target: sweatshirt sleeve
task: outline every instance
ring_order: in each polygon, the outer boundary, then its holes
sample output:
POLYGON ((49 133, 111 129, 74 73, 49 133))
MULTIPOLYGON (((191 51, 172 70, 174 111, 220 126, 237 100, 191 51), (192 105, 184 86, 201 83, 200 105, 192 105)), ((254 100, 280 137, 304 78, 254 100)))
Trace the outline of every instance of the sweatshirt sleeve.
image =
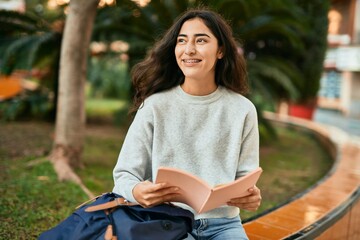
POLYGON ((132 202, 136 202, 133 196, 132 191, 136 184, 140 182, 151 178, 151 158, 152 152, 153 130, 153 117, 151 109, 147 106, 144 106, 138 110, 134 119, 128 131, 121 149, 117 162, 113 171, 114 184, 113 192, 121 195, 128 200, 132 202))
POLYGON ((246 173, 255 169, 259 166, 259 134, 258 125, 257 112, 255 106, 251 104, 251 107, 247 114, 245 118, 243 131, 242 136, 241 147, 236 178, 240 177, 246 174, 246 173))

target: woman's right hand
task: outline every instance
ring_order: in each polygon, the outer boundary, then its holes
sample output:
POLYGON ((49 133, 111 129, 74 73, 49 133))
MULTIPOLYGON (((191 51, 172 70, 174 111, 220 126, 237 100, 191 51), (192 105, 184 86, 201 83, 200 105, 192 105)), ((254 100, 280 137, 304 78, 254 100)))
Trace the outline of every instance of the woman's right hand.
POLYGON ((171 200, 178 195, 179 189, 178 187, 169 187, 167 183, 156 183, 156 184, 149 181, 145 181, 138 183, 133 189, 133 195, 137 202, 142 206, 146 208, 161 204, 161 203, 173 201, 171 200))

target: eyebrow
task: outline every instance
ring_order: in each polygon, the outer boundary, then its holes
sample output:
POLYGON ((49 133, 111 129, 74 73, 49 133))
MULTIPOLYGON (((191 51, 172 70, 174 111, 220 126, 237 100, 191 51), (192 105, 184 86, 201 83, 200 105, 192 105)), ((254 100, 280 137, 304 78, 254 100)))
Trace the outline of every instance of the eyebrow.
MULTIPOLYGON (((205 36, 209 38, 211 37, 207 34, 205 33, 198 33, 193 35, 196 37, 198 37, 205 36)), ((184 34, 179 34, 178 37, 188 37, 188 35, 184 34)))

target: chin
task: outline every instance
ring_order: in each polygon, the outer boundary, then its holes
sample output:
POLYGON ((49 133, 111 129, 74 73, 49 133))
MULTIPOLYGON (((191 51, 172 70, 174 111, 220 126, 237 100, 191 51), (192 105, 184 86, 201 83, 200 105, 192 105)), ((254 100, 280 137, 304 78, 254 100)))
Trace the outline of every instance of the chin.
POLYGON ((197 79, 201 77, 201 75, 199 74, 195 74, 191 72, 188 71, 184 71, 183 73, 185 77, 186 78, 197 79))

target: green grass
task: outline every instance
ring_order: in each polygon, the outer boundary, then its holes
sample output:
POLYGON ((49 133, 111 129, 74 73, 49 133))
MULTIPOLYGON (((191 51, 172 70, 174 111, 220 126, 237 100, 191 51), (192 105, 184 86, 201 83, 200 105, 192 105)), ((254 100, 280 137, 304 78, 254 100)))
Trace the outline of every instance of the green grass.
POLYGON ((92 119, 98 120, 99 119, 112 120, 115 114, 120 111, 120 112, 127 108, 128 104, 127 102, 123 100, 109 99, 103 99, 89 98, 87 99, 86 100, 86 108, 87 118, 92 119))
POLYGON ((73 211, 73 207, 80 203, 78 201, 83 201, 88 198, 75 184, 69 183, 65 184, 58 182, 51 164, 48 162, 38 165, 30 169, 25 166, 26 161, 18 161, 15 163, 7 163, 7 169, 8 177, 2 182, 0 192, 1 196, 0 201, 1 210, 0 216, 1 220, 0 235, 0 239, 36 239, 39 233, 60 221, 66 217, 73 211))
POLYGON ((320 179, 329 171, 333 164, 333 160, 323 147, 311 134, 288 128, 277 128, 278 138, 273 140, 271 143, 261 144, 260 153, 260 164, 264 171, 257 185, 261 190, 263 198, 262 205, 256 213, 244 211, 240 214, 244 220, 287 201, 292 197, 316 183, 320 179))
POLYGON ((111 191, 113 186, 112 170, 115 166, 122 142, 123 135, 120 132, 119 135, 113 137, 107 136, 88 136, 85 141, 85 149, 87 149, 84 153, 83 159, 84 159, 85 168, 77 171, 77 172, 84 182, 84 184, 97 194, 100 194, 104 192, 111 191))
MULTIPOLYGON (((88 199, 80 188, 69 182, 59 183, 50 163, 46 162, 27 168, 28 161, 46 156, 50 151, 53 138, 54 127, 50 124, 38 123, 7 123, 0 125, 0 195, 0 239, 35 239, 41 232, 54 226, 69 215, 77 205, 88 199)), ((290 129, 279 129, 279 138, 261 146, 261 162, 264 172, 258 184, 262 191, 263 201, 261 208, 257 213, 242 212, 242 219, 247 218, 287 200, 291 197, 307 188, 325 174, 331 166, 331 160, 311 135, 297 132, 290 129)), ((116 162, 127 127, 116 127, 108 125, 88 125, 85 143, 85 150, 83 157, 85 168, 77 171, 85 184, 93 193, 98 194, 112 190, 113 185, 112 170, 116 162)))

